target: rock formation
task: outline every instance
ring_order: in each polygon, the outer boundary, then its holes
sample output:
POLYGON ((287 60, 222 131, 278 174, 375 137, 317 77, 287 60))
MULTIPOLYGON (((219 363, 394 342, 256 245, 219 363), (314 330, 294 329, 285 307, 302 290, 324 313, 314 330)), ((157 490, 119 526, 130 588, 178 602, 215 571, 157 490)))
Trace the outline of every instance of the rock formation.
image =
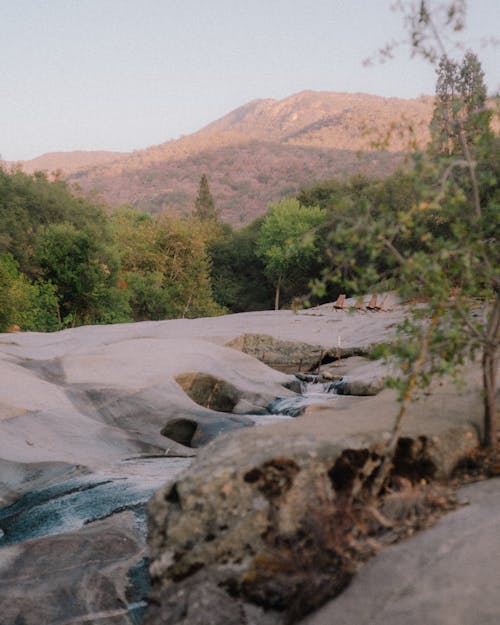
MULTIPOLYGON (((145 623, 264 625, 279 624, 293 612, 300 619, 300 598, 304 592, 317 598, 317 606, 348 583, 354 571, 348 562, 332 556, 344 535, 333 530, 331 513, 339 511, 360 470, 369 475, 377 463, 392 424, 396 401, 391 390, 380 390, 385 373, 381 366, 363 358, 375 344, 391 337, 395 323, 406 313, 401 306, 387 313, 346 312, 323 306, 313 310, 248 313, 226 317, 76 328, 53 334, 23 333, 0 336, 0 397, 0 610, 2 625, 53 623, 138 623, 148 603, 147 555, 154 587, 145 623), (302 383, 290 376, 290 371, 319 369, 343 394, 307 408, 296 420, 269 413, 268 406, 277 397, 293 398, 302 383), (151 545, 146 549, 146 502, 156 490, 149 506, 151 545), (341 363, 337 359, 338 337, 342 337, 341 363), (307 579, 297 573, 296 558, 307 579), (315 534, 315 549, 306 542, 315 534), (330 530, 311 533, 311 527, 330 530)), ((462 456, 478 444, 481 424, 478 371, 471 366, 461 390, 445 383, 413 405, 395 458, 399 474, 413 480, 448 476, 462 456)))

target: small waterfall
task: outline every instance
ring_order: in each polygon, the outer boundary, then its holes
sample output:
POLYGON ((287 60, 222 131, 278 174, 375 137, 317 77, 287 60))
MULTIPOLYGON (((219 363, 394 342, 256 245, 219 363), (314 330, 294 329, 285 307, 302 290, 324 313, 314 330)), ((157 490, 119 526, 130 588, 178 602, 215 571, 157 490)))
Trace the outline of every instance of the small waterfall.
POLYGON ((321 375, 313 374, 294 376, 293 380, 290 386, 299 390, 299 394, 293 397, 276 398, 268 407, 269 412, 273 414, 286 415, 290 417, 296 417, 303 413, 306 407, 311 405, 327 403, 333 400, 337 397, 336 389, 338 385, 338 381, 326 380, 321 375))

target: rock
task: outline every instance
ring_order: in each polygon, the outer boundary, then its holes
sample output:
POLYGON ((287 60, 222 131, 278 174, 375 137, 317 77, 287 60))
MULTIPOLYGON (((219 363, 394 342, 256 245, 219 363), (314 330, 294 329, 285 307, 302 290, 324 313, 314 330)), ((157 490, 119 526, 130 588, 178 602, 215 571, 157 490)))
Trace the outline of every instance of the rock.
POLYGON ((74 532, 27 541, 21 544, 0 549, 0 618, 2 625, 39 625, 43 623, 96 622, 117 625, 132 625, 133 621, 128 609, 127 588, 130 582, 129 571, 144 557, 144 538, 135 526, 132 512, 114 515, 112 520, 100 521, 74 532))
POLYGON ((261 608, 252 604, 242 602, 228 593, 215 575, 207 576, 206 571, 200 571, 183 582, 170 586, 166 591, 158 596, 153 595, 150 599, 151 603, 142 625, 279 625, 283 623, 281 615, 275 612, 266 612, 261 608))
POLYGON ((277 370, 290 373, 302 370, 309 370, 317 366, 318 362, 328 353, 321 345, 311 345, 303 342, 282 340, 266 334, 255 334, 247 333, 229 341, 226 345, 250 355, 258 359, 277 370))
POLYGON ((205 373, 191 372, 182 374, 176 377, 176 381, 191 399, 199 405, 214 411, 242 414, 262 413, 270 402, 274 399, 273 395, 262 392, 254 392, 244 389, 239 389, 224 379, 205 373))
MULTIPOLYGON (((397 409, 394 392, 386 390, 373 397, 340 397, 328 406, 310 410, 304 417, 259 429, 242 430, 218 438, 201 451, 193 464, 175 483, 168 484, 153 497, 149 505, 150 573, 157 592, 190 578, 194 571, 205 570, 207 575, 222 576, 222 585, 238 596, 275 610, 291 607, 300 615, 300 606, 295 602, 307 592, 323 600, 341 591, 352 574, 349 563, 340 556, 332 561, 332 553, 342 554, 340 545, 335 546, 335 530, 324 533, 341 509, 343 498, 355 484, 360 472, 367 477, 377 468, 397 409), (307 580, 313 580, 314 591, 307 580)), ((446 477, 466 454, 477 445, 482 409, 477 381, 478 371, 472 368, 468 375, 471 384, 458 390, 450 382, 438 387, 432 396, 422 398, 410 407, 396 453, 395 468, 397 474, 412 481, 446 477)))
POLYGON ((57 481, 78 473, 83 469, 74 465, 63 463, 52 463, 48 462, 36 463, 21 463, 0 459, 0 509, 14 502, 28 492, 44 488, 57 481))
POLYGON ((498 564, 500 560, 500 478, 463 487, 459 492, 460 497, 470 501, 468 505, 448 514, 433 527, 406 541, 386 549, 369 562, 358 574, 344 593, 301 622, 302 625, 402 625, 498 625, 500 612, 500 595, 498 591, 498 564))
POLYGON ((372 396, 378 394, 385 386, 385 381, 383 378, 353 379, 346 377, 335 384, 336 392, 340 395, 365 396, 372 396))
POLYGON ((342 359, 340 366, 336 363, 331 364, 328 369, 321 372, 323 376, 338 377, 342 373, 341 379, 336 383, 335 387, 338 394, 343 395, 366 396, 372 396, 378 394, 385 386, 385 380, 389 373, 388 367, 383 362, 371 360, 358 356, 342 359))
POLYGON ((180 411, 171 415, 166 424, 161 430, 162 435, 182 445, 190 447, 199 447, 206 444, 224 432, 254 425, 254 422, 249 418, 240 415, 230 416, 215 414, 198 414, 186 411, 180 411))
MULTIPOLYGON (((225 615, 233 614, 235 600, 246 625, 280 622, 282 605, 293 602, 297 610, 305 592, 319 601, 342 588, 351 573, 342 558, 330 571, 331 542, 318 510, 335 508, 358 470, 371 471, 393 421, 394 395, 384 390, 375 397, 337 397, 329 408, 307 410, 302 418, 253 428, 241 427, 274 419, 259 414, 272 398, 294 395, 288 387, 290 377, 260 362, 262 348, 272 356, 263 360, 278 368, 316 366, 322 353, 335 355, 340 336, 343 355, 368 353, 372 345, 389 338, 404 309, 382 314, 341 313, 321 307, 310 311, 269 311, 214 318, 75 328, 52 334, 22 333, 0 337, 0 378, 9 382, 0 386, 0 520, 3 529, 0 570, 1 612, 19 623, 88 622, 127 623, 125 582, 142 556, 143 526, 131 524, 131 509, 139 519, 145 498, 165 480, 171 483, 152 503, 153 572, 161 602, 189 593, 188 618, 198 618, 195 603, 197 583, 204 584, 203 601, 215 594, 225 615), (194 468, 178 481, 175 476, 188 465, 193 445, 204 445, 194 468), (315 553, 307 550, 304 537, 317 536, 315 553), (24 504, 36 501, 41 505, 17 514, 24 504), (17 545, 11 542, 28 534, 32 538, 17 545), (173 580, 166 596, 163 581, 173 580), (208 583, 217 579, 217 589, 208 583)), ((412 407, 398 453, 398 469, 410 478, 447 475, 459 457, 478 442, 480 402, 476 391, 467 395, 445 391, 430 405, 426 399, 412 407)), ((341 375, 353 375, 352 361, 341 375)))

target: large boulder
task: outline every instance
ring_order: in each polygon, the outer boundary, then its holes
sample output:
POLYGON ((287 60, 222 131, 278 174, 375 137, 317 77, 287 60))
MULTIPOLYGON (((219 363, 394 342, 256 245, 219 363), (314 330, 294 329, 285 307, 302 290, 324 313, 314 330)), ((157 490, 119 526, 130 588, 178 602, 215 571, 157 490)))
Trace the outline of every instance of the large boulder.
MULTIPOLYGON (((171 596, 173 584, 192 585, 191 575, 203 570, 231 594, 273 610, 299 609, 294 603, 312 590, 305 580, 314 579, 318 601, 341 591, 352 574, 349 564, 340 555, 340 545, 335 545, 336 531, 324 534, 321 528, 332 527, 332 519, 340 520, 345 499, 362 475, 368 477, 377 469, 398 408, 394 392, 384 390, 375 397, 340 397, 335 401, 310 410, 302 417, 265 428, 239 431, 219 438, 202 450, 190 468, 173 483, 169 483, 154 496, 149 504, 150 572, 157 597, 171 596)), ((395 473, 413 481, 447 477, 463 457, 477 445, 481 427, 481 401, 477 384, 478 370, 469 370, 469 384, 459 389, 449 382, 437 387, 433 395, 422 398, 410 407, 395 457, 395 473)))

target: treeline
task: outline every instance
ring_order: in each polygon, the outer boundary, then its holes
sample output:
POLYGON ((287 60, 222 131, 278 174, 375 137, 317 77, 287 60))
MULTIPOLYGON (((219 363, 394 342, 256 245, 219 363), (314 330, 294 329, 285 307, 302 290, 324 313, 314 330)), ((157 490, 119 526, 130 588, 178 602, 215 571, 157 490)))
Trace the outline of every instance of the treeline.
POLYGON ((183 219, 165 216, 155 218, 128 208, 119 209, 108 215, 98 203, 72 192, 63 180, 49 181, 41 172, 30 176, 18 171, 8 172, 0 169, 0 332, 17 325, 23 330, 51 331, 84 324, 98 324, 220 314, 223 310, 212 297, 207 244, 217 228, 209 227, 196 217, 183 219))
MULTIPOLYGON (((214 296, 217 302, 232 312, 293 306, 295 302, 302 305, 305 301, 315 304, 335 299, 341 292, 353 293, 361 266, 365 273, 366 283, 379 288, 390 287, 396 261, 388 254, 375 254, 372 248, 357 245, 355 240, 362 241, 366 234, 365 221, 376 220, 382 215, 386 219, 396 221, 420 200, 421 186, 414 171, 400 171, 381 180, 359 175, 343 180, 332 180, 323 182, 301 191, 298 196, 270 206, 267 215, 258 219, 245 228, 235 231, 227 229, 224 234, 211 242, 209 249, 214 296), (357 231, 352 227, 359 224, 357 231)), ((410 236, 406 242, 407 246, 418 245, 410 236)))
MULTIPOLYGON (((330 265, 332 229, 337 221, 356 214, 363 205, 391 204, 394 211, 403 209, 413 201, 414 191, 410 174, 400 173, 379 181, 358 176, 345 182, 327 182, 301 192, 299 196, 270 206, 267 214, 239 231, 219 222, 206 178, 202 178, 193 216, 151 216, 125 206, 109 214, 99 203, 73 192, 63 180, 50 181, 43 173, 27 175, 19 171, 0 171, 0 332, 16 326, 23 330, 53 331, 78 325, 206 316, 287 306, 309 293, 311 283, 319 279, 330 265)), ((317 302, 336 296, 349 277, 349 263, 365 260, 346 258, 339 276, 326 282, 314 297, 317 302)))

